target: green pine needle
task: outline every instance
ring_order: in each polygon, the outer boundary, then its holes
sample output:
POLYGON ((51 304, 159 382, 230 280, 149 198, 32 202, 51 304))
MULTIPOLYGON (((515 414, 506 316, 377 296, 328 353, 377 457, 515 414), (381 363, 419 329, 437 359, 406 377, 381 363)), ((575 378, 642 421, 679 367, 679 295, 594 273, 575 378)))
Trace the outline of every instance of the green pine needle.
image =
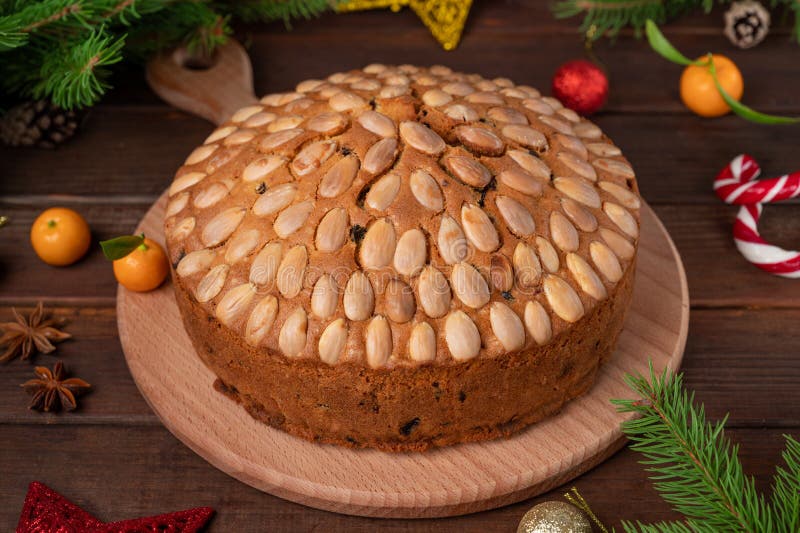
POLYGON ((756 490, 753 478, 745 475, 738 457, 738 446, 731 443, 724 433, 726 418, 713 424, 706 420, 704 406, 695 404, 694 395, 683 388, 682 375, 656 374, 651 363, 649 381, 641 376, 626 376, 626 383, 640 398, 635 400, 612 400, 620 412, 633 413, 639 417, 623 423, 622 430, 631 441, 631 448, 644 456, 642 462, 661 497, 686 518, 683 522, 665 522, 647 525, 639 523, 623 522, 624 531, 659 532, 730 531, 790 533, 797 532, 800 518, 800 444, 788 436, 784 459, 788 468, 778 468, 771 503, 756 490))
POLYGON ((76 40, 71 44, 64 46, 56 52, 46 57, 40 71, 41 81, 33 89, 33 95, 37 98, 49 97, 56 105, 67 109, 92 105, 98 100, 109 86, 106 80, 109 74, 107 67, 122 60, 121 50, 125 42, 125 35, 118 37, 107 34, 105 28, 101 27, 90 32, 84 39, 76 40))

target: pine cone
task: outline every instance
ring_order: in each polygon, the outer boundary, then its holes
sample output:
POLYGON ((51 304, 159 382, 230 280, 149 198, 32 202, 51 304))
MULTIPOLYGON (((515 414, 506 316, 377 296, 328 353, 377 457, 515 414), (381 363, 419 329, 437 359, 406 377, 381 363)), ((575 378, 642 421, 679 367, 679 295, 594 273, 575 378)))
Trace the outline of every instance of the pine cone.
POLYGON ((12 146, 34 146, 42 148, 53 148, 71 138, 77 130, 79 122, 78 112, 65 110, 46 100, 25 102, 9 110, 0 120, 0 142, 12 146))
POLYGON ((733 3, 724 15, 725 21, 725 28, 724 33, 735 46, 744 49, 753 47, 760 43, 768 35, 770 24, 770 13, 759 2, 752 0, 746 0, 733 3))

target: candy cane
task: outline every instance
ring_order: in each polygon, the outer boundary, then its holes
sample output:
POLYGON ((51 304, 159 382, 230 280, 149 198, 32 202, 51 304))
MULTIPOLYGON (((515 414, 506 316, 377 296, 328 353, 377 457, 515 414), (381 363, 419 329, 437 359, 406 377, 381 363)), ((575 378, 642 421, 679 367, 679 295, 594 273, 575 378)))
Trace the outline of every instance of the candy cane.
POLYGON ((760 167, 750 155, 742 154, 733 159, 719 174, 714 181, 714 190, 723 201, 729 204, 742 205, 737 215, 733 232, 736 246, 745 258, 759 268, 776 275, 789 278, 800 278, 800 251, 788 251, 768 243, 759 234, 757 224, 762 212, 762 204, 783 200, 800 196, 800 172, 784 175, 777 178, 754 181, 760 173, 760 167))

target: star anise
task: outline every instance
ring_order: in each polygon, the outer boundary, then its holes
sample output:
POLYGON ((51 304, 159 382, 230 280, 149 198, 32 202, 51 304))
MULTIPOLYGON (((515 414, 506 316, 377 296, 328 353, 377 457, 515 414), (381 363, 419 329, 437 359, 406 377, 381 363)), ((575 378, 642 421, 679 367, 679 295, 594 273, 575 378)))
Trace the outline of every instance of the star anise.
POLYGON ((76 397, 88 391, 92 385, 79 378, 71 378, 65 379, 66 373, 62 361, 57 361, 52 371, 45 367, 35 367, 36 379, 32 379, 21 385, 28 393, 34 395, 28 408, 36 410, 48 412, 52 411, 56 412, 63 408, 70 411, 74 410, 77 406, 76 397))
POLYGON ((55 350, 54 342, 60 342, 71 337, 71 335, 54 327, 55 322, 51 319, 45 319, 43 305, 40 301, 36 308, 29 316, 27 320, 18 313, 16 309, 12 308, 16 321, 12 322, 0 323, 0 330, 2 334, 0 338, 0 346, 7 345, 7 349, 0 357, 0 362, 5 362, 20 356, 24 361, 37 352, 49 353, 55 350))

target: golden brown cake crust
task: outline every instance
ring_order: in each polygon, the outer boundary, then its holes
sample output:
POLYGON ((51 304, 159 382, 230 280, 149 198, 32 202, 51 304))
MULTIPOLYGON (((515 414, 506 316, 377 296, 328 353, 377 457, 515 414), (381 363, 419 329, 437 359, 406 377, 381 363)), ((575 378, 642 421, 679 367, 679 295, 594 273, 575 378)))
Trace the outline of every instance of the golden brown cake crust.
POLYGON ((638 241, 640 200, 633 171, 616 146, 593 124, 530 87, 434 68, 372 66, 299 83, 295 92, 268 95, 258 104, 238 111, 187 158, 171 187, 164 225, 177 296, 186 327, 203 360, 222 380, 219 388, 242 403, 256 417, 294 434, 321 441, 397 451, 502 436, 551 414, 592 384, 598 364, 610 355, 629 302, 638 241))

